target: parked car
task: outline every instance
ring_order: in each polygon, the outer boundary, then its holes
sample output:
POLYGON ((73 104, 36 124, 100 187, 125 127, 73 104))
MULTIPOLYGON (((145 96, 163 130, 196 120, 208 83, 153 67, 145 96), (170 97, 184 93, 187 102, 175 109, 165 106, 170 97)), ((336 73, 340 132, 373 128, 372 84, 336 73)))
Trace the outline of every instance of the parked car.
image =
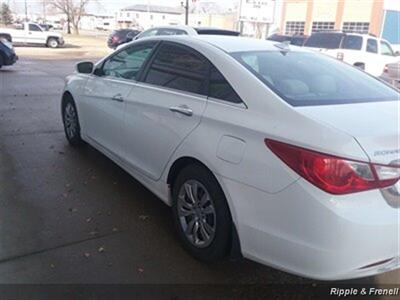
POLYGON ((18 58, 14 50, 12 43, 7 40, 8 39, 0 38, 0 68, 4 66, 8 66, 12 65, 17 62, 18 58))
POLYGON ((309 36, 303 35, 288 35, 274 34, 270 36, 266 39, 268 40, 280 42, 288 42, 293 45, 299 46, 303 46, 308 37, 309 36))
POLYGON ((395 87, 400 90, 400 59, 399 61, 389 64, 386 65, 382 74, 380 77, 382 79, 388 82, 395 87))
POLYGON ((316 49, 319 51, 362 69, 374 76, 380 76, 382 73, 386 64, 396 61, 398 59, 392 49, 389 43, 385 40, 371 35, 363 34, 336 32, 319 32, 311 35, 307 40, 303 46, 316 49))
POLYGON ((141 31, 132 29, 119 29, 121 30, 116 30, 111 33, 108 38, 107 43, 108 47, 114 49, 121 45, 131 41, 135 38, 134 37, 138 35, 141 31))
POLYGON ((157 27, 151 28, 143 32, 135 37, 135 40, 146 37, 154 36, 173 35, 187 35, 191 36, 202 35, 216 35, 235 36, 239 36, 240 34, 239 32, 230 30, 215 28, 201 27, 197 27, 199 28, 194 27, 179 25, 174 26, 169 26, 157 27))
POLYGON ((254 39, 223 36, 164 36, 137 40, 96 63, 82 62, 77 65, 77 72, 67 78, 61 102, 62 116, 67 140, 74 147, 88 143, 112 159, 171 207, 178 234, 185 249, 199 260, 216 261, 231 253, 307 277, 333 280, 373 275, 399 268, 399 253, 400 165, 398 154, 398 92, 381 81, 353 67, 326 56, 303 48, 254 39))
POLYGON ((26 22, 21 25, 23 26, 18 26, 14 29, 10 28, 0 28, 0 36, 5 34, 10 35, 14 44, 29 44, 44 45, 51 48, 56 48, 64 44, 64 40, 62 34, 50 31, 46 31, 42 29, 40 25, 35 23, 26 22))

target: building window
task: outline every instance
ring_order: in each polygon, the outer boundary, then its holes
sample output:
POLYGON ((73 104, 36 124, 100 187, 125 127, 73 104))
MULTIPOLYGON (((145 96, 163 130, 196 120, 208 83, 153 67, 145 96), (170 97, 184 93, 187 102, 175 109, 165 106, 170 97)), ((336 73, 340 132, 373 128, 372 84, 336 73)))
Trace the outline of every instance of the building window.
POLYGON ((324 31, 330 31, 334 30, 334 27, 335 23, 333 22, 313 22, 312 25, 312 33, 324 31))
POLYGON ((140 16, 138 12, 136 15, 136 19, 139 19, 139 15, 140 16))
POLYGON ((162 18, 164 21, 166 17, 165 16, 164 14, 162 17, 162 18))
POLYGON ((127 15, 127 18, 130 18, 130 13, 128 11, 127 15))
POLYGON ((153 20, 154 18, 154 16, 152 15, 150 15, 150 19, 153 20))
POLYGON ((289 21, 287 23, 286 21, 285 34, 288 35, 302 35, 304 34, 305 26, 305 22, 289 21))
POLYGON ((344 21, 342 30, 345 32, 353 32, 357 33, 366 34, 369 32, 369 27, 370 23, 368 22, 345 22, 344 21))

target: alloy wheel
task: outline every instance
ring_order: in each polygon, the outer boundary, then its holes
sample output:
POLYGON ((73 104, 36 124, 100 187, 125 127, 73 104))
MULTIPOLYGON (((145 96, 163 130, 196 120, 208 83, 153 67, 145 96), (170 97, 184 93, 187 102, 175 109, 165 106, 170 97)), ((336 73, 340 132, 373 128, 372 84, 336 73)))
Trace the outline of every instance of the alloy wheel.
POLYGON ((64 124, 67 135, 69 139, 73 139, 76 136, 78 128, 78 122, 77 115, 75 109, 75 108, 71 103, 67 103, 65 107, 64 114, 64 124))
POLYGON ((188 180, 180 188, 177 201, 177 211, 181 227, 188 241, 194 246, 198 248, 204 248, 210 245, 214 239, 216 230, 216 213, 214 203, 207 190, 198 180, 188 180))

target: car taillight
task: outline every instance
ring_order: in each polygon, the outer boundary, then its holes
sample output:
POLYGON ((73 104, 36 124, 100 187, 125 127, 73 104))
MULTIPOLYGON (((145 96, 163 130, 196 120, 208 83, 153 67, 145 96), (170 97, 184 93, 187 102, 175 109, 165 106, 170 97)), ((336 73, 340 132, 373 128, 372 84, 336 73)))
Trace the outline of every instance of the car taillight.
POLYGON ((343 61, 344 59, 344 53, 340 52, 338 52, 337 55, 337 59, 343 61))
POLYGON ((386 75, 389 71, 388 67, 386 64, 383 71, 383 73, 386 73, 386 75))
POLYGON ((295 146, 273 140, 265 139, 265 143, 268 148, 292 169, 302 177, 319 188, 331 194, 346 194, 364 191, 366 190, 382 188, 394 185, 400 178, 400 167, 377 165, 366 162, 360 162, 321 153, 295 146))

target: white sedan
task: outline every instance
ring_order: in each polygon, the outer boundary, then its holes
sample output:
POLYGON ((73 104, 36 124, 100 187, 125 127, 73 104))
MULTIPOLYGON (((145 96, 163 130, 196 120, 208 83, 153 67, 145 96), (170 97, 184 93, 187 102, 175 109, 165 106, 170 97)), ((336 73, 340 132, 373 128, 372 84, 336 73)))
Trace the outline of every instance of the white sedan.
POLYGON ((216 261, 228 255, 238 255, 306 277, 331 280, 368 276, 399 268, 400 246, 400 161, 398 112, 399 93, 387 85, 357 69, 321 54, 275 42, 224 36, 171 36, 147 38, 129 44, 97 63, 85 62, 77 64, 77 72, 67 78, 61 106, 66 136, 72 147, 88 143, 117 163, 172 208, 175 224, 183 246, 196 258, 205 261, 216 261))

